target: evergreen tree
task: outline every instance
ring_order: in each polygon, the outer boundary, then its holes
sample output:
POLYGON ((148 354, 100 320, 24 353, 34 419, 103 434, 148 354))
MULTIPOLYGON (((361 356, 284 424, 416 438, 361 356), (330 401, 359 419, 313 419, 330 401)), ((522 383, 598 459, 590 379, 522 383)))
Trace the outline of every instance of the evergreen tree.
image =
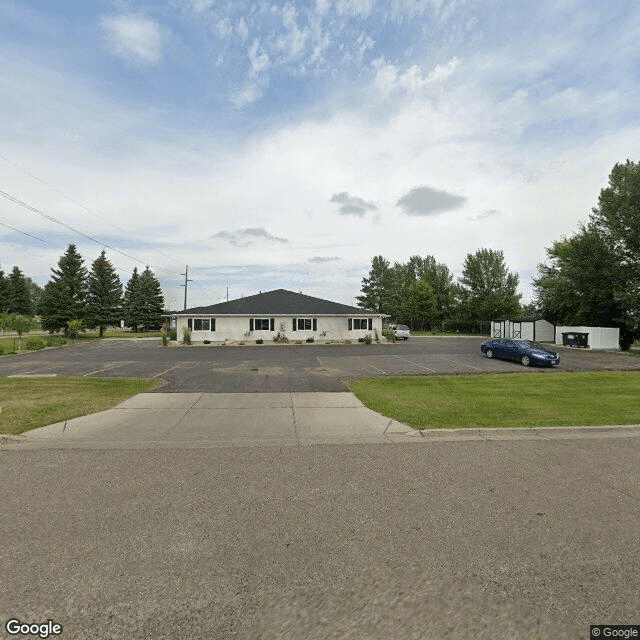
POLYGON ((137 267, 134 267, 132 275, 126 286, 124 295, 123 314, 126 326, 131 328, 136 333, 140 325, 142 324, 144 312, 144 308, 140 294, 140 276, 137 267))
POLYGON ((140 276, 138 285, 139 293, 142 306, 142 314, 141 323, 146 331, 158 327, 162 324, 164 309, 164 299, 159 281, 149 267, 148 265, 140 276))
POLYGON ((9 305, 9 287, 8 278, 5 277, 4 271, 0 267, 0 314, 8 311, 9 305))
POLYGON ((30 288, 27 279, 18 266, 14 266, 12 271, 8 278, 9 292, 9 300, 8 311, 14 314, 18 314, 26 316, 33 316, 35 308, 32 302, 30 288))
POLYGON ((368 276, 362 279, 361 295, 355 298, 361 306, 379 313, 389 313, 389 297, 391 290, 391 279, 390 263, 381 255, 373 257, 371 269, 368 276))
POLYGON ((107 258, 104 249, 100 255, 93 263, 88 278, 86 317, 86 326, 90 329, 99 328, 99 337, 103 337, 107 326, 119 323, 122 312, 122 286, 113 266, 107 258))
POLYGON ((87 273, 84 262, 75 245, 70 244, 64 255, 60 258, 57 269, 52 268, 51 280, 46 285, 41 299, 40 308, 42 327, 51 332, 55 331, 66 330, 69 320, 84 320, 86 311, 87 273))

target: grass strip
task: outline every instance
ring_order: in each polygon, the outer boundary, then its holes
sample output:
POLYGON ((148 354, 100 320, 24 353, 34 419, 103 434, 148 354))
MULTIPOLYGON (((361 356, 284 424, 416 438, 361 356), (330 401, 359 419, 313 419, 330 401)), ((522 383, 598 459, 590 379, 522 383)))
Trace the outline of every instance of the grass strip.
POLYGON ((0 433, 9 434, 19 434, 28 430, 112 408, 129 397, 152 389, 158 386, 158 382, 131 378, 103 379, 73 376, 73 377, 37 378, 0 378, 0 433))
POLYGON ((538 372, 465 376, 389 377, 352 380, 349 385, 354 394, 368 407, 384 415, 417 429, 491 427, 496 428, 640 424, 640 372, 600 372, 538 372))

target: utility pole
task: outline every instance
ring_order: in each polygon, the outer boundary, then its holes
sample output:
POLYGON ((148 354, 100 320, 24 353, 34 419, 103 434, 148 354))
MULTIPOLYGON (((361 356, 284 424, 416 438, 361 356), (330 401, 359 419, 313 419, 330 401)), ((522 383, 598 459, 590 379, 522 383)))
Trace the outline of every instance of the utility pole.
POLYGON ((228 303, 229 297, 229 289, 227 285, 226 292, 226 299, 228 303))
POLYGON ((183 311, 187 309, 187 290, 188 282, 192 282, 194 280, 188 279, 188 264, 185 268, 185 273, 179 275, 184 275, 185 277, 185 281, 184 285, 180 285, 185 288, 184 299, 184 307, 183 311))

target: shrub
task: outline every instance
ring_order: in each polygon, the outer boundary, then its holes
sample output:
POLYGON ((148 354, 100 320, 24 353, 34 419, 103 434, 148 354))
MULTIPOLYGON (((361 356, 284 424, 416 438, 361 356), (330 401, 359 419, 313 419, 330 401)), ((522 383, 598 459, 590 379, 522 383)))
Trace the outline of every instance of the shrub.
POLYGON ((360 337, 356 340, 360 343, 364 343, 365 342, 365 338, 361 337, 360 337))
POLYGON ((347 339, 343 342, 346 344, 352 344, 352 341, 349 339, 347 339))
POLYGON ((167 346, 168 344, 168 339, 167 335, 165 331, 162 331, 161 335, 163 346, 167 346))
POLYGON ((314 337, 308 337, 306 340, 307 343, 313 343, 314 341, 314 337))
POLYGON ((243 340, 238 343, 240 345, 245 345, 245 341, 243 340))
POLYGON ((258 344, 263 344, 264 340, 260 338, 255 341, 257 345, 258 344))
POLYGON ((4 351, 4 346, 0 344, 0 355, 3 355, 4 351))
POLYGON ((209 345, 207 344, 211 344, 211 341, 207 339, 203 340, 203 343, 209 345))
POLYGON ((371 335, 367 334, 364 338, 364 340, 363 341, 368 345, 372 344, 372 339, 371 335))
POLYGON ((303 340, 297 339, 299 340, 295 340, 295 344, 303 344, 303 340))
POLYGON ((389 341, 392 342, 396 342, 396 337, 394 333, 390 330, 386 328, 383 332, 383 336, 389 341))
POLYGON ((67 325, 66 332, 68 336, 74 339, 78 337, 79 332, 84 329, 84 320, 80 319, 74 319, 68 321, 67 325))
POLYGON ((177 331, 176 329, 172 329, 169 334, 169 339, 172 341, 177 341, 177 331))
POLYGON ((25 345, 25 350, 37 350, 42 349, 46 347, 46 343, 41 337, 37 336, 33 336, 28 338, 25 345))
POLYGON ((191 334, 190 330, 186 327, 185 326, 182 330, 183 336, 183 343, 186 345, 191 345, 191 334))

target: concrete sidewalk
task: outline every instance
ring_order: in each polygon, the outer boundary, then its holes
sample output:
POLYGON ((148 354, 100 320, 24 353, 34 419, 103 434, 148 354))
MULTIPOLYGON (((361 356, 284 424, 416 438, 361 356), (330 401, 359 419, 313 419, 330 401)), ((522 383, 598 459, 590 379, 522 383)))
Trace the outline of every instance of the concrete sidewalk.
POLYGON ((640 437, 640 425, 584 427, 431 429, 419 431, 368 409, 352 393, 291 392, 287 393, 144 393, 131 398, 112 409, 32 430, 17 436, 0 436, 0 449, 84 449, 219 448, 241 446, 299 446, 319 444, 345 444, 431 442, 479 440, 528 440, 621 438, 640 437))
POLYGON ((385 417, 365 407, 352 393, 144 393, 130 398, 113 409, 35 429, 22 435, 8 438, 10 445, 18 444, 22 448, 196 448, 242 446, 294 446, 331 443, 343 444, 399 442, 422 438, 419 433, 407 426, 385 417))

